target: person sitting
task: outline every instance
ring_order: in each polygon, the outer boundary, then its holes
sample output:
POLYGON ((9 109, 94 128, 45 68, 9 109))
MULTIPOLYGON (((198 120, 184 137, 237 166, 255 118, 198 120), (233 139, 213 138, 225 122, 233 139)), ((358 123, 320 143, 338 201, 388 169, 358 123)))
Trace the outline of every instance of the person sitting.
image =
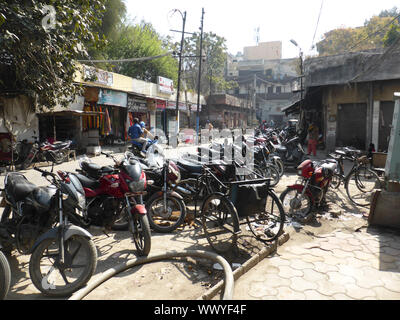
POLYGON ((148 142, 146 138, 143 137, 144 131, 141 126, 138 118, 134 118, 133 120, 133 124, 129 129, 128 134, 131 139, 136 142, 142 144, 141 155, 144 156, 145 156, 145 152, 146 148, 148 142))

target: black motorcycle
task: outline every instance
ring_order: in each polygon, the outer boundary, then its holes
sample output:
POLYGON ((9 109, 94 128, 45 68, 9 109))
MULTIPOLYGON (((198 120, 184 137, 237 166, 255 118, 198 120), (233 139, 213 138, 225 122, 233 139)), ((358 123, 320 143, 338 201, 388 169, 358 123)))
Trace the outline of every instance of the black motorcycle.
POLYGON ((275 145, 269 140, 269 147, 272 153, 276 153, 281 159, 285 166, 290 167, 296 167, 304 161, 306 154, 300 142, 299 136, 298 138, 297 136, 282 144, 275 145))
POLYGON ((59 171, 58 174, 34 168, 38 172, 50 182, 51 186, 39 187, 28 181, 24 175, 12 172, 6 175, 2 193, 4 210, 0 222, 0 243, 6 252, 10 252, 15 249, 22 254, 31 254, 29 265, 29 271, 31 279, 36 288, 44 294, 49 296, 60 297, 68 296, 86 284, 94 273, 97 263, 97 252, 89 232, 68 222, 68 216, 75 212, 83 210, 86 204, 83 187, 79 181, 74 175, 59 171))

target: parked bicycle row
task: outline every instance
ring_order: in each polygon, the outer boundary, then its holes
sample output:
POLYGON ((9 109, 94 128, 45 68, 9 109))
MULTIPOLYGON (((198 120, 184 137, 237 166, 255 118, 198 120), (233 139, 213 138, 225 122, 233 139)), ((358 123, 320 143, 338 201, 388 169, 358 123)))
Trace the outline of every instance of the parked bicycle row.
MULTIPOLYGON (((370 179, 372 171, 360 161, 359 152, 353 149, 337 150, 332 159, 320 162, 304 159, 304 151, 299 164, 291 164, 297 169, 302 182, 289 187, 278 197, 274 189, 288 166, 276 151, 289 152, 284 146, 296 137, 279 144, 270 137, 256 135, 253 140, 242 138, 243 144, 211 144, 209 148, 198 148, 197 153, 184 155, 175 159, 166 159, 159 145, 155 142, 148 147, 146 158, 128 151, 120 158, 108 153, 102 153, 115 163, 111 166, 98 166, 85 157, 81 159, 75 172, 54 171, 54 162, 51 171, 33 168, 49 181, 49 186, 39 187, 27 180, 23 174, 13 172, 6 174, 0 206, 5 207, 0 222, 0 250, 6 253, 16 250, 20 253, 30 255, 29 272, 32 282, 39 291, 48 296, 68 296, 86 284, 95 272, 97 263, 97 252, 88 229, 91 225, 103 228, 106 232, 110 230, 129 230, 138 256, 147 256, 151 250, 151 230, 162 233, 172 232, 184 224, 188 208, 194 206, 194 219, 202 228, 209 244, 217 253, 225 253, 234 247, 242 230, 240 226, 245 223, 257 239, 266 243, 276 240, 283 232, 286 216, 306 218, 315 207, 323 204, 329 186, 338 187, 342 178, 349 190, 357 189, 359 194, 364 195, 371 192, 370 179), (346 159, 353 159, 354 165, 351 173, 344 178, 339 164, 346 159), (242 159, 220 159, 227 150, 241 153, 242 159), (242 160, 253 153, 254 166, 249 166, 242 160), (348 187, 352 180, 355 184, 352 188, 348 187)), ((6 264, 7 260, 0 256, 0 290, 4 298, 10 276, 6 264)), ((355 199, 348 190, 349 198, 356 203, 355 199)), ((378 187, 379 176, 373 187, 378 187)), ((301 151, 301 144, 296 146, 301 151)))

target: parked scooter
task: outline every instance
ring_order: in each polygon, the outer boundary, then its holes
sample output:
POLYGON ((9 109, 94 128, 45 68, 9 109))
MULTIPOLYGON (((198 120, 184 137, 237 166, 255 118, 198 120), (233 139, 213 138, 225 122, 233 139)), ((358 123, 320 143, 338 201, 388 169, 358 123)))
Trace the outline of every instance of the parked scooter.
POLYGON ((81 211, 85 208, 86 203, 82 186, 79 181, 74 175, 59 171, 58 175, 38 168, 33 168, 51 182, 51 186, 39 187, 29 181, 20 173, 8 173, 5 178, 5 187, 2 191, 3 200, 1 205, 5 207, 0 221, 0 243, 7 252, 17 249, 21 254, 31 254, 29 265, 29 271, 32 282, 38 290, 48 296, 61 297, 68 296, 86 284, 94 273, 97 263, 97 252, 90 233, 83 229, 68 222, 68 217, 74 214, 76 210, 81 211))
POLYGON ((280 199, 287 214, 304 222, 309 220, 312 216, 311 214, 314 207, 319 207, 325 203, 325 196, 336 168, 336 161, 327 160, 323 163, 312 162, 311 160, 307 160, 297 167, 298 175, 302 178, 301 183, 288 186, 286 190, 281 194, 280 199))
POLYGON ((86 228, 92 225, 102 227, 106 229, 122 230, 129 229, 132 234, 138 254, 141 256, 145 256, 149 254, 151 247, 151 233, 143 198, 147 186, 146 175, 137 161, 134 162, 125 160, 119 161, 110 154, 102 152, 102 154, 114 160, 115 164, 114 168, 110 167, 102 167, 85 162, 81 162, 81 169, 90 170, 90 175, 98 178, 94 178, 80 174, 75 175, 82 183, 88 204, 83 213, 83 216, 74 216, 74 222, 86 228))

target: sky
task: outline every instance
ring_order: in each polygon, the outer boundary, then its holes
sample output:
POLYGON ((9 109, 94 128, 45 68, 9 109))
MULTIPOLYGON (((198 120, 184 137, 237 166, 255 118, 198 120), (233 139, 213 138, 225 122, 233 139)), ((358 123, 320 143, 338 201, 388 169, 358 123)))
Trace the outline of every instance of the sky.
POLYGON ((353 27, 362 26, 366 20, 386 9, 390 9, 396 6, 400 9, 400 1, 390 0, 302 0, 263 0, 241 0, 170 0, 166 1, 154 0, 141 1, 133 0, 125 0, 129 17, 136 22, 143 20, 152 23, 158 33, 164 36, 170 35, 179 41, 180 34, 169 30, 182 30, 182 17, 178 12, 172 14, 173 8, 187 13, 186 26, 186 32, 198 32, 200 27, 202 8, 204 8, 204 32, 213 32, 225 38, 229 53, 243 52, 243 47, 256 45, 256 29, 259 28, 259 42, 282 41, 282 58, 293 58, 299 56, 299 48, 294 46, 289 40, 294 39, 305 54, 316 54, 315 50, 311 50, 312 45, 321 40, 324 33, 333 29, 341 27, 353 27))

